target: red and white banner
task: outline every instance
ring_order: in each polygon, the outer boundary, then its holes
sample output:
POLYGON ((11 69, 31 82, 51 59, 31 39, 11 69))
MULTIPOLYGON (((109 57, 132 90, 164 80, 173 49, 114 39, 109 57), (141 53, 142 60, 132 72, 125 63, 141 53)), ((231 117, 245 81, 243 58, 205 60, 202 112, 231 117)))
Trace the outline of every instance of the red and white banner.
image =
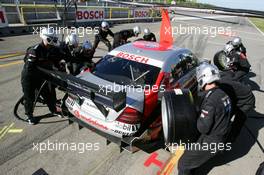
POLYGON ((134 18, 144 18, 151 17, 151 15, 152 11, 150 9, 144 8, 146 9, 142 8, 138 8, 140 9, 135 9, 134 12, 134 18))
POLYGON ((8 26, 8 22, 5 14, 5 9, 4 8, 0 8, 0 27, 4 27, 8 26))
POLYGON ((83 22, 97 20, 103 20, 105 15, 104 9, 90 9, 86 10, 78 10, 76 13, 76 21, 79 22, 83 22))

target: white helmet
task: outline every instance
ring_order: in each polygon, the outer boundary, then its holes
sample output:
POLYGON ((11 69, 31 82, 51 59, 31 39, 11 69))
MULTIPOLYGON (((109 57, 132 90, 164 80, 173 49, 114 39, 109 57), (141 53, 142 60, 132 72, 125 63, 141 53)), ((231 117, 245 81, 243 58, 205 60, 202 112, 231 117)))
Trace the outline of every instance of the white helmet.
POLYGON ((57 45, 58 39, 57 35, 56 34, 54 29, 49 27, 48 28, 44 27, 46 28, 42 28, 40 32, 40 37, 43 41, 45 43, 49 45, 57 45))
POLYGON ((242 43, 242 39, 240 37, 236 37, 231 41, 233 42, 231 42, 234 47, 237 47, 241 45, 242 43))
POLYGON ((104 20, 101 24, 102 29, 107 30, 109 28, 109 24, 105 21, 104 20))
POLYGON ((200 90, 207 84, 213 83, 214 82, 220 80, 220 78, 219 69, 214 65, 205 62, 196 68, 196 76, 198 84, 198 89, 200 90))
POLYGON ((79 42, 78 36, 74 33, 73 33, 69 35, 68 35, 65 40, 65 43, 68 45, 76 47, 78 46, 79 42))
POLYGON ((82 48, 86 50, 91 50, 92 49, 92 45, 90 41, 87 40, 83 43, 82 48))
POLYGON ((137 36, 141 33, 141 30, 139 26, 135 26, 133 29, 134 34, 137 36))
POLYGON ((226 54, 227 55, 231 54, 230 53, 234 48, 235 47, 231 44, 226 44, 224 49, 223 50, 226 54))
POLYGON ((149 28, 145 28, 144 31, 144 35, 150 35, 151 32, 150 32, 149 28))

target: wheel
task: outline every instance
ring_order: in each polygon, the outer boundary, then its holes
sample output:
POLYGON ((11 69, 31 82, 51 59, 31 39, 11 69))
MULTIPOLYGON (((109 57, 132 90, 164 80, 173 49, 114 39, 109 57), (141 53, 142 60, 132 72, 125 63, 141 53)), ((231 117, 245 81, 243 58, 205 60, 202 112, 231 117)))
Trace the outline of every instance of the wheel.
POLYGON ((190 91, 185 89, 181 90, 182 89, 175 89, 173 90, 165 91, 163 96, 161 105, 162 115, 162 121, 163 131, 165 143, 169 144, 178 143, 190 143, 196 141, 199 135, 196 125, 197 119, 197 114, 195 108, 194 102, 190 91))
POLYGON ((224 52, 225 51, 221 51, 217 52, 214 56, 214 60, 213 58, 214 63, 218 68, 218 69, 222 71, 225 70, 229 69, 227 61, 228 61, 226 56, 224 52))
POLYGON ((20 117, 17 112, 18 112, 18 109, 20 104, 23 105, 24 105, 24 96, 23 96, 20 98, 19 99, 15 105, 13 112, 14 115, 18 120, 27 121, 27 120, 20 117))

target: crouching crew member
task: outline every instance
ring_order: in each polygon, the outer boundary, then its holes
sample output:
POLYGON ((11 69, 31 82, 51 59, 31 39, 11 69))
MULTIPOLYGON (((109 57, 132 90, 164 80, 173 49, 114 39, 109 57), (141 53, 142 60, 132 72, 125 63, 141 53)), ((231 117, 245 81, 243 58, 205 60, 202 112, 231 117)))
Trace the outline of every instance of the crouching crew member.
POLYGON ((207 64, 209 63, 205 63, 200 65, 197 69, 197 75, 198 86, 200 90, 205 91, 205 95, 201 105, 200 114, 197 120, 197 128, 201 134, 199 138, 195 144, 200 145, 200 147, 196 146, 192 149, 186 149, 183 155, 180 159, 178 163, 178 169, 179 175, 188 175, 192 174, 193 170, 199 167, 213 157, 220 151, 217 147, 218 144, 225 144, 229 133, 231 128, 231 114, 232 112, 231 101, 227 94, 218 87, 216 82, 220 80, 219 70, 213 65, 207 64), (211 144, 216 145, 216 150, 212 151, 213 150, 207 149, 202 149, 206 143, 210 149, 211 144))
POLYGON ((146 29, 145 27, 144 32, 143 40, 148 41, 156 42, 156 38, 154 33, 152 33, 147 27, 146 29))
POLYGON ((113 48, 115 48, 122 45, 127 43, 128 38, 134 37, 138 37, 138 36, 141 32, 141 30, 139 26, 135 26, 133 29, 123 30, 114 34, 113 48))

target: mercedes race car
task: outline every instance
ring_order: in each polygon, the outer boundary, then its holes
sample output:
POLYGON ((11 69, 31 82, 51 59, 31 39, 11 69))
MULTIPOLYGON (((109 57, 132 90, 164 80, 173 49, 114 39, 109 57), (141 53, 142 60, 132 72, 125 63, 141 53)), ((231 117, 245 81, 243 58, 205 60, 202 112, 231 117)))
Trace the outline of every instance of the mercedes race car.
POLYGON ((194 54, 188 49, 179 48, 175 46, 165 47, 155 42, 137 41, 135 42, 126 44, 115 49, 110 52, 97 63, 94 69, 83 72, 76 77, 59 72, 54 72, 45 70, 52 78, 48 80, 66 89, 67 93, 63 100, 70 120, 79 123, 79 126, 86 127, 107 138, 107 140, 122 145, 122 143, 130 144, 136 138, 141 137, 144 132, 147 129, 161 121, 161 99, 165 91, 171 90, 177 88, 185 88, 190 90, 192 94, 196 94, 197 88, 196 73, 195 69, 198 65, 198 60, 194 54))
POLYGON ((169 89, 180 88, 189 88, 194 94, 196 90, 195 67, 197 66, 198 60, 190 50, 174 47, 167 49, 160 47, 159 43, 140 41, 127 44, 112 50, 97 63, 95 68, 91 71, 84 72, 77 77, 83 80, 93 83, 99 86, 99 91, 111 92, 113 91, 118 92, 120 91, 125 92, 126 97, 124 107, 118 111, 103 104, 99 107, 90 98, 81 97, 82 103, 79 103, 80 99, 73 95, 69 95, 66 101, 66 105, 70 113, 77 119, 85 123, 95 129, 108 135, 119 138, 130 136, 134 136, 145 123, 160 116, 160 113, 155 113, 160 106, 160 99, 162 92, 169 89))

